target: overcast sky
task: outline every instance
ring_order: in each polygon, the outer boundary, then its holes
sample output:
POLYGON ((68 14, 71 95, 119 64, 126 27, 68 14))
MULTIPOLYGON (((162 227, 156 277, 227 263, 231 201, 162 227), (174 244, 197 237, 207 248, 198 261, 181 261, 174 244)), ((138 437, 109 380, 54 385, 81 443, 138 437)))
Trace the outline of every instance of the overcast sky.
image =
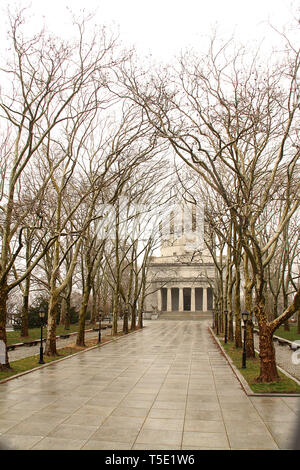
POLYGON ((291 0, 252 0, 248 2, 240 0, 106 0, 18 0, 0 0, 2 9, 8 5, 11 7, 15 4, 26 6, 31 4, 31 11, 35 25, 40 25, 43 21, 57 34, 68 35, 68 26, 70 19, 67 7, 77 14, 84 7, 86 11, 96 11, 95 21, 100 24, 105 23, 120 31, 120 37, 125 44, 135 45, 138 51, 144 54, 150 53, 157 58, 166 60, 183 49, 191 47, 201 49, 204 42, 204 36, 209 34, 212 28, 217 25, 219 33, 224 37, 228 37, 234 32, 236 37, 244 42, 253 41, 259 42, 262 40, 270 46, 274 43, 274 34, 268 26, 268 22, 279 28, 288 23, 299 8, 299 1, 291 0))

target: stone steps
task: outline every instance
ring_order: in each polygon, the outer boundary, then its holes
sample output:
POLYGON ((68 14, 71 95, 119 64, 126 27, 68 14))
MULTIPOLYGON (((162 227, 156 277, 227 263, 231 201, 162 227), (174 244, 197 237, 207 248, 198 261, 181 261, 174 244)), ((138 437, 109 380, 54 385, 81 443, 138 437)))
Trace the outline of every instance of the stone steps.
POLYGON ((183 311, 185 312, 164 312, 160 314, 158 319, 161 320, 165 320, 186 321, 198 321, 204 319, 212 319, 212 312, 208 311, 202 312, 203 311, 195 312, 183 311))

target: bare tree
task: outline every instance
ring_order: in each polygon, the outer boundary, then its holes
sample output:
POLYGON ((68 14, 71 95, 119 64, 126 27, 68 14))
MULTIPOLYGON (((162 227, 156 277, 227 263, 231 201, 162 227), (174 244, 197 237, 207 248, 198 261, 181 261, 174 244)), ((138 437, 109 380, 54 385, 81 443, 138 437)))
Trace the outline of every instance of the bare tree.
POLYGON ((149 120, 161 135, 168 140, 175 153, 212 188, 222 197, 242 247, 247 254, 251 268, 255 292, 254 310, 258 321, 260 345, 260 374, 256 381, 268 382, 279 380, 276 365, 272 336, 275 329, 299 309, 300 291, 296 292, 293 302, 276 320, 269 322, 266 316, 264 290, 266 280, 264 271, 274 255, 279 237, 290 219, 299 207, 299 185, 297 178, 297 162, 299 158, 299 139, 297 125, 299 106, 297 76, 299 69, 299 52, 285 37, 286 47, 283 56, 279 52, 277 64, 259 62, 258 53, 250 61, 244 49, 234 50, 230 43, 218 45, 216 39, 212 40, 208 54, 199 58, 189 52, 180 59, 178 69, 169 74, 162 71, 145 83, 137 73, 134 77, 128 72, 124 72, 123 79, 131 96, 146 112, 149 120), (260 237, 261 225, 265 221, 264 214, 276 194, 279 179, 282 185, 281 197, 283 201, 281 214, 271 209, 267 220, 273 218, 276 222, 276 228, 270 240, 265 245, 260 237), (233 178, 236 185, 234 192, 226 183, 233 178))
MULTIPOLYGON (((115 40, 105 37, 104 33, 93 37, 89 36, 89 42, 85 41, 85 20, 77 24, 78 42, 74 41, 72 45, 48 35, 44 30, 30 38, 26 38, 23 32, 25 20, 22 12, 11 18, 10 38, 12 50, 11 59, 7 65, 1 67, 1 123, 9 129, 9 138, 4 137, 1 143, 1 148, 6 162, 2 161, 3 174, 1 199, 2 239, 0 267, 0 339, 6 346, 6 334, 5 329, 7 313, 6 308, 8 293, 17 285, 24 281, 45 254, 45 250, 36 252, 36 256, 31 258, 30 264, 18 279, 10 280, 10 276, 17 258, 23 247, 23 233, 26 226, 26 210, 23 214, 22 221, 15 222, 14 217, 16 205, 17 189, 31 159, 38 153, 42 156, 42 146, 47 149, 51 138, 57 138, 61 125, 71 120, 83 118, 88 109, 93 109, 98 102, 97 91, 105 80, 106 71, 115 61, 111 56, 115 40), (89 89, 90 102, 85 101, 83 110, 81 105, 79 93, 87 98, 89 89)), ((46 249, 56 241, 57 234, 49 238, 45 230, 46 249)), ((5 363, 1 365, 2 369, 9 367, 7 352, 5 363)), ((45 185, 43 181, 40 187, 40 195, 45 185)))

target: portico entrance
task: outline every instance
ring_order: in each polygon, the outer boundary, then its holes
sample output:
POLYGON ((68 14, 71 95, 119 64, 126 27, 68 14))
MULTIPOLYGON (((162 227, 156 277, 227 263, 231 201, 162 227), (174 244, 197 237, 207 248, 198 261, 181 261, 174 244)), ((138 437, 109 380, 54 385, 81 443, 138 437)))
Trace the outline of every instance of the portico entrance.
POLYGON ((212 289, 208 287, 165 287, 157 290, 157 299, 158 311, 169 312, 181 312, 185 311, 188 312, 203 311, 205 312, 213 308, 213 296, 212 289))
POLYGON ((184 311, 191 311, 191 288, 183 288, 184 307, 184 311))

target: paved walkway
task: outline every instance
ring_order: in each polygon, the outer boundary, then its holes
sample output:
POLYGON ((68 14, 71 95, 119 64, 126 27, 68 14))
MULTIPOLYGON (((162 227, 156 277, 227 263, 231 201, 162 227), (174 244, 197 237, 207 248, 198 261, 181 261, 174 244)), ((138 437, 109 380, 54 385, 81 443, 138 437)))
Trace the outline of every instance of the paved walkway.
POLYGON ((0 440, 2 448, 21 449, 158 449, 176 450, 181 449, 268 449, 289 448, 299 406, 299 397, 285 398, 247 397, 229 366, 208 333, 207 322, 148 321, 145 329, 99 348, 87 351, 19 378, 0 385, 0 440))

